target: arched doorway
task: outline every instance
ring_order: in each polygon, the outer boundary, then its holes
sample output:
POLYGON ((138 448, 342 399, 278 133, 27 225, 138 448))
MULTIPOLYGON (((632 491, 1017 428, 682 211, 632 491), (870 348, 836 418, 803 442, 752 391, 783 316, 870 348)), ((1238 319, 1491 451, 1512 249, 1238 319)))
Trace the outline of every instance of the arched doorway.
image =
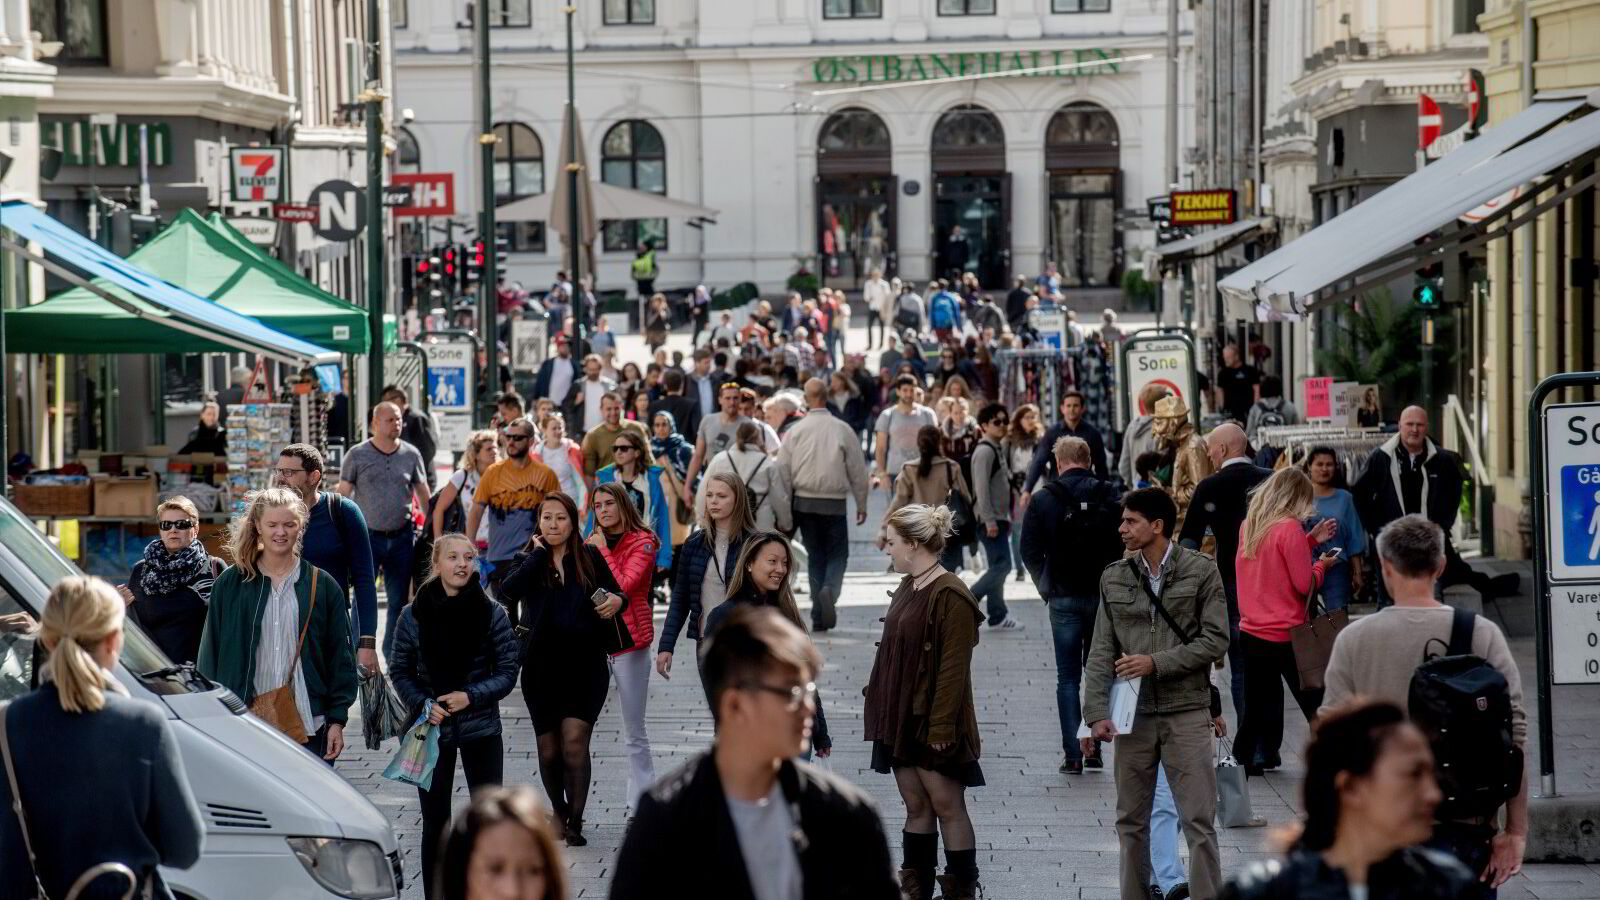
POLYGON ((898 182, 892 174, 891 137, 881 117, 863 108, 845 108, 827 117, 819 133, 817 155, 817 248, 819 273, 824 285, 844 289, 858 289, 872 271, 880 271, 886 279, 897 272, 895 233, 895 194, 898 182))
POLYGON ((956 279, 964 272, 974 272, 984 288, 1001 288, 1008 282, 1010 267, 1009 203, 1010 179, 1006 169, 1004 129, 996 116, 980 106, 962 105, 945 112, 934 126, 931 143, 934 199, 935 275, 956 279))
POLYGON ((1114 287, 1120 283, 1122 265, 1121 236, 1114 225, 1121 192, 1119 131, 1113 118, 1102 106, 1080 101, 1057 110, 1047 126, 1045 156, 1049 179, 1049 244, 1051 257, 1058 265, 1062 288, 1114 287))

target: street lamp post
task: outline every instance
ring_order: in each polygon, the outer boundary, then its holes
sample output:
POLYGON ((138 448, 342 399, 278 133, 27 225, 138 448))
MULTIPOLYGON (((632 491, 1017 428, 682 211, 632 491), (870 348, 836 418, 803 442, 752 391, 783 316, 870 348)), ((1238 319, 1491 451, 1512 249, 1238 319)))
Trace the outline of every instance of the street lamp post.
POLYGON ((495 135, 493 131, 492 114, 489 29, 489 4, 483 0, 477 0, 474 19, 479 108, 478 113, 481 179, 481 208, 478 236, 484 247, 484 263, 480 279, 480 334, 486 351, 484 373, 485 388, 482 402, 477 405, 480 425, 487 425, 493 411, 494 398, 500 388, 498 349, 498 254, 495 210, 494 165, 495 135))
POLYGON ((566 173, 568 181, 567 201, 568 207, 567 214, 569 234, 569 263, 571 282, 573 286, 572 308, 574 313, 574 332, 572 339, 580 359, 587 351, 585 339, 588 330, 586 298, 582 294, 582 262, 580 240, 583 234, 582 224, 579 220, 579 180, 583 173, 583 161, 577 158, 577 120, 575 108, 574 19, 576 7, 569 4, 563 8, 566 20, 566 53, 567 99, 569 122, 567 156, 569 160, 566 173))
POLYGON ((367 305, 370 332, 368 354, 368 407, 374 407, 380 401, 384 378, 383 339, 383 316, 387 286, 384 252, 383 159, 382 147, 381 24, 379 0, 366 0, 367 51, 366 86, 364 91, 367 165, 366 219, 367 305))

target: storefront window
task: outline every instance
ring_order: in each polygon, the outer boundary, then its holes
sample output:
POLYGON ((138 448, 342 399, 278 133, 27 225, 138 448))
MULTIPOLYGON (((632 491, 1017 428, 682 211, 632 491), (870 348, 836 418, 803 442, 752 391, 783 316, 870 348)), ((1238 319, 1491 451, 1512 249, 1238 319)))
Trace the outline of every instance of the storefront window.
POLYGON ((870 110, 851 107, 834 113, 824 123, 818 135, 817 248, 819 270, 826 286, 857 290, 873 270, 890 278, 897 270, 894 235, 896 183, 892 173, 890 134, 883 120, 870 110))
MULTIPOLYGON (((527 125, 519 123, 501 123, 494 126, 493 132, 498 139, 494 147, 494 190, 497 205, 526 196, 541 194, 544 190, 542 144, 535 132, 527 125)), ((497 232, 508 241, 508 249, 514 252, 542 252, 545 248, 544 223, 530 222, 499 223, 497 232)))
POLYGON ((1120 281, 1120 234, 1114 226, 1120 191, 1120 162, 1119 133, 1115 120, 1106 109, 1090 103, 1074 103, 1056 112, 1046 129, 1046 165, 1050 172, 1049 210, 1050 256, 1057 263, 1064 288, 1109 287, 1120 281))
POLYGON ((490 27, 531 27, 531 0, 477 0, 486 5, 490 27))
POLYGON ((106 8, 104 0, 30 0, 30 7, 32 28, 40 33, 44 42, 62 42, 62 51, 51 61, 58 63, 104 63, 108 61, 106 26, 106 8))
POLYGON ((823 0, 823 15, 824 19, 865 18, 877 18, 882 16, 882 0, 823 0))
MULTIPOLYGON (((658 194, 666 194, 666 158, 663 138, 655 127, 641 120, 626 120, 612 127, 606 134, 602 143, 601 180, 605 183, 658 194)), ((601 223, 604 251, 632 251, 641 243, 650 240, 659 251, 667 248, 666 219, 643 219, 639 220, 608 220, 601 223)))
POLYGON ((995 14, 995 0, 938 0, 938 14, 944 16, 990 15, 995 14))
POLYGON ((1010 264, 1009 204, 1010 182, 1006 169, 1004 131, 996 115, 981 107, 964 104, 947 111, 936 123, 932 136, 934 243, 936 275, 955 280, 971 272, 984 288, 1002 288, 1009 278, 1010 264))
POLYGON ((655 23, 655 0, 604 0, 604 25, 649 25, 655 23))
POLYGON ((1110 0, 1052 0, 1052 13, 1059 14, 1086 12, 1109 12, 1111 4, 1110 0))

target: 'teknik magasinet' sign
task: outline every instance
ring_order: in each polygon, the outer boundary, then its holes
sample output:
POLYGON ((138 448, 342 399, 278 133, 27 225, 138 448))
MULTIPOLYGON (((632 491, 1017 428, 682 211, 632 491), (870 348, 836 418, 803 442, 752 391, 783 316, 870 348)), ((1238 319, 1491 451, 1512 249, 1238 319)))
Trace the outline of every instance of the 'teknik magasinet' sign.
POLYGON ((1099 48, 1079 49, 1026 50, 981 52, 957 52, 905 55, 893 54, 820 57, 812 63, 813 81, 821 83, 843 82, 858 83, 918 81, 979 74, 1015 73, 1015 77, 1068 78, 1118 73, 1120 52, 1099 48), (1076 65, 1074 67, 1051 72, 1050 67, 1076 65))

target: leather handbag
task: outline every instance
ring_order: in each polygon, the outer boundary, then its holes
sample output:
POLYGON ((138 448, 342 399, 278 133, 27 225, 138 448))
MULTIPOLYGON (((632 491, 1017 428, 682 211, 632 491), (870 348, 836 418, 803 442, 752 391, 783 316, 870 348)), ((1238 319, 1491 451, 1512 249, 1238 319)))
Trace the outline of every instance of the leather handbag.
MULTIPOLYGON (((38 864, 31 841, 31 837, 11 754, 5 720, 10 703, 0 703, 0 759, 3 759, 12 799, 12 808, 16 816, 33 877, 36 900, 50 900, 39 875, 38 864)), ((121 900, 131 900, 137 891, 144 900, 152 898, 153 879, 145 882, 141 891, 138 877, 126 864, 115 862, 108 862, 95 865, 80 874, 74 881, 65 896, 65 900, 74 900, 103 875, 114 874, 125 880, 127 889, 120 895, 121 900)))
POLYGON ((1289 633, 1301 690, 1318 690, 1324 688, 1324 677, 1336 637, 1349 623, 1348 612, 1343 608, 1327 611, 1322 606, 1319 587, 1314 585, 1306 600, 1306 622, 1291 628, 1289 633))
POLYGON ((621 609, 608 619, 601 619, 598 628, 601 643, 607 655, 614 655, 634 649, 637 643, 623 618, 621 609))
POLYGON ((307 618, 303 626, 297 643, 295 655, 290 667, 288 680, 281 687, 255 695, 249 706, 250 712, 269 724, 296 742, 303 744, 307 742, 308 736, 296 705, 294 690, 294 675, 315 609, 319 569, 313 566, 310 599, 307 618))

